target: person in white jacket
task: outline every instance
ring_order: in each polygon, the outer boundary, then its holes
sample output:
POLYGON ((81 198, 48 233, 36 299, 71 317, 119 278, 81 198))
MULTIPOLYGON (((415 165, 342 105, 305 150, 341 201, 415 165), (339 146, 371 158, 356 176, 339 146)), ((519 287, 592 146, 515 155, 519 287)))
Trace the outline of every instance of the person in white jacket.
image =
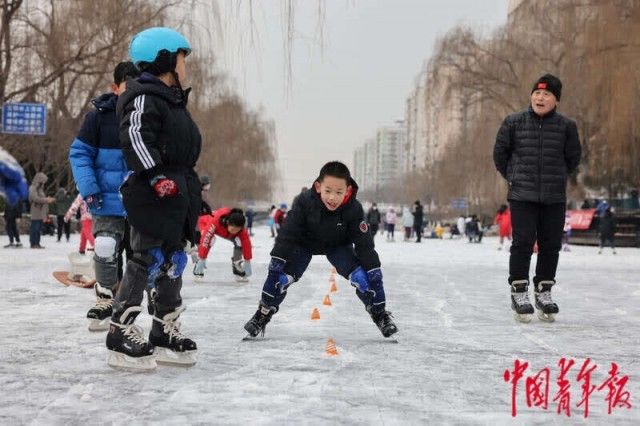
POLYGON ((404 228, 404 241, 408 241, 412 237, 412 233, 414 225, 414 217, 411 212, 410 208, 405 206, 402 213, 402 224, 404 228))

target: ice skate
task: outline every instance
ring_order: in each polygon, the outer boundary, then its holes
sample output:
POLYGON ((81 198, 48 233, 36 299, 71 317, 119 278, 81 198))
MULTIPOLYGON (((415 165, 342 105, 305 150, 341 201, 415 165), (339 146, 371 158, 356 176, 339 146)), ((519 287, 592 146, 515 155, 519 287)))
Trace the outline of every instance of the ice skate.
POLYGON ((119 316, 121 317, 111 321, 106 340, 106 344, 108 351, 107 361, 108 365, 118 368, 127 368, 139 370, 148 370, 155 369, 157 364, 154 355, 154 349, 153 345, 145 340, 142 328, 133 324, 134 320, 141 311, 140 306, 133 306, 126 309, 124 313, 119 316))
POLYGON ((157 362, 163 364, 172 364, 186 366, 190 366, 195 364, 197 360, 197 346, 195 342, 180 332, 180 322, 178 321, 179 315, 186 309, 183 307, 179 307, 174 311, 166 314, 161 318, 153 315, 153 322, 152 329, 149 336, 149 342, 155 346, 155 357, 157 362))
POLYGON ((239 283, 245 283, 249 282, 249 279, 247 277, 235 275, 235 281, 239 283))
POLYGON ((250 320, 245 324, 244 329, 248 332, 250 337, 256 337, 260 334, 264 335, 266 325, 268 324, 272 317, 274 313, 276 313, 278 309, 275 307, 270 307, 266 305, 261 301, 260 301, 258 309, 250 320))
POLYGON ((89 331, 104 331, 109 329, 109 323, 111 318, 112 312, 113 293, 110 289, 103 287, 98 283, 96 283, 94 288, 96 293, 97 299, 95 304, 87 313, 87 318, 89 319, 89 323, 88 327, 89 331))
POLYGON ((529 300, 528 291, 528 280, 515 280, 510 284, 511 288, 511 305, 516 321, 527 323, 531 321, 534 309, 529 300))
POLYGON ((556 282, 551 280, 549 281, 542 281, 535 285, 535 299, 538 317, 541 321, 550 322, 555 322, 555 316, 559 311, 557 304, 551 299, 551 289, 556 282))
POLYGON ((383 310, 382 312, 376 313, 370 312, 370 315, 373 321, 379 329, 384 337, 387 338, 396 333, 398 330, 392 319, 392 316, 390 312, 383 310))

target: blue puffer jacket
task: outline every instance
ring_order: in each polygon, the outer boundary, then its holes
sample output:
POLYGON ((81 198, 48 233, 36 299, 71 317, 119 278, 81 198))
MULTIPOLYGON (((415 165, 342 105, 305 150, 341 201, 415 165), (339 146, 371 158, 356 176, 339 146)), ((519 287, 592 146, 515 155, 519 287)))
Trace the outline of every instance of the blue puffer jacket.
POLYGON ((84 197, 95 194, 100 193, 103 199, 102 207, 98 210, 91 208, 91 214, 98 216, 126 216, 119 189, 125 177, 128 173, 128 169, 123 157, 119 139, 119 125, 115 110, 118 97, 111 92, 100 96, 92 101, 97 110, 88 112, 79 133, 71 145, 69 156, 74 178, 80 194, 84 197))

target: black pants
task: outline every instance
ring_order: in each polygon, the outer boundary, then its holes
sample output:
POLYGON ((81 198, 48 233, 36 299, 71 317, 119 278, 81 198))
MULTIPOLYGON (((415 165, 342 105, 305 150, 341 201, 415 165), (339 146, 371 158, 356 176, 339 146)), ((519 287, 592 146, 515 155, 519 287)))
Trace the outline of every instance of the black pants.
POLYGON ((16 218, 15 217, 13 218, 5 218, 5 226, 7 234, 9 238, 10 243, 13 243, 14 239, 16 240, 16 243, 20 243, 20 239, 19 232, 17 226, 16 218))
POLYGON ((414 227, 416 234, 417 239, 416 242, 421 242, 422 232, 422 223, 420 222, 421 223, 414 224, 414 227))
POLYGON ((513 233, 513 240, 510 251, 509 274, 509 281, 529 279, 529 270, 531 257, 536 239, 538 244, 538 252, 534 284, 543 280, 555 280, 565 220, 565 203, 545 204, 530 202, 510 201, 513 233))
POLYGON ((65 223, 64 219, 64 215, 57 215, 57 241, 60 241, 64 229, 65 237, 66 235, 66 240, 69 241, 70 235, 70 221, 65 223))

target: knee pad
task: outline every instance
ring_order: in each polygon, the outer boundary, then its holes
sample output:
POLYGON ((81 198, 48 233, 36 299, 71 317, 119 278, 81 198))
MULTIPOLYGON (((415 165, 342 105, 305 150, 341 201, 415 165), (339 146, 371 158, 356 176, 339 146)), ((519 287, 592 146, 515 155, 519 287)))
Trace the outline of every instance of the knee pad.
POLYGON ((95 255, 97 259, 107 262, 115 261, 118 246, 118 242, 114 234, 98 234, 95 239, 94 250, 95 255))
POLYGON ((147 261, 149 262, 147 268, 149 274, 148 279, 147 286, 151 288, 155 286, 155 281, 161 272, 161 268, 165 261, 164 255, 160 247, 155 247, 148 250, 147 255, 147 261))
POLYGON ((350 284, 355 287, 359 292, 364 293, 370 290, 369 280, 368 279, 367 274, 362 267, 357 267, 349 276, 350 284))
POLYGON ((187 253, 183 250, 179 250, 173 252, 170 257, 170 265, 167 271, 167 275, 170 279, 174 279, 180 277, 186 267, 188 260, 187 253))

